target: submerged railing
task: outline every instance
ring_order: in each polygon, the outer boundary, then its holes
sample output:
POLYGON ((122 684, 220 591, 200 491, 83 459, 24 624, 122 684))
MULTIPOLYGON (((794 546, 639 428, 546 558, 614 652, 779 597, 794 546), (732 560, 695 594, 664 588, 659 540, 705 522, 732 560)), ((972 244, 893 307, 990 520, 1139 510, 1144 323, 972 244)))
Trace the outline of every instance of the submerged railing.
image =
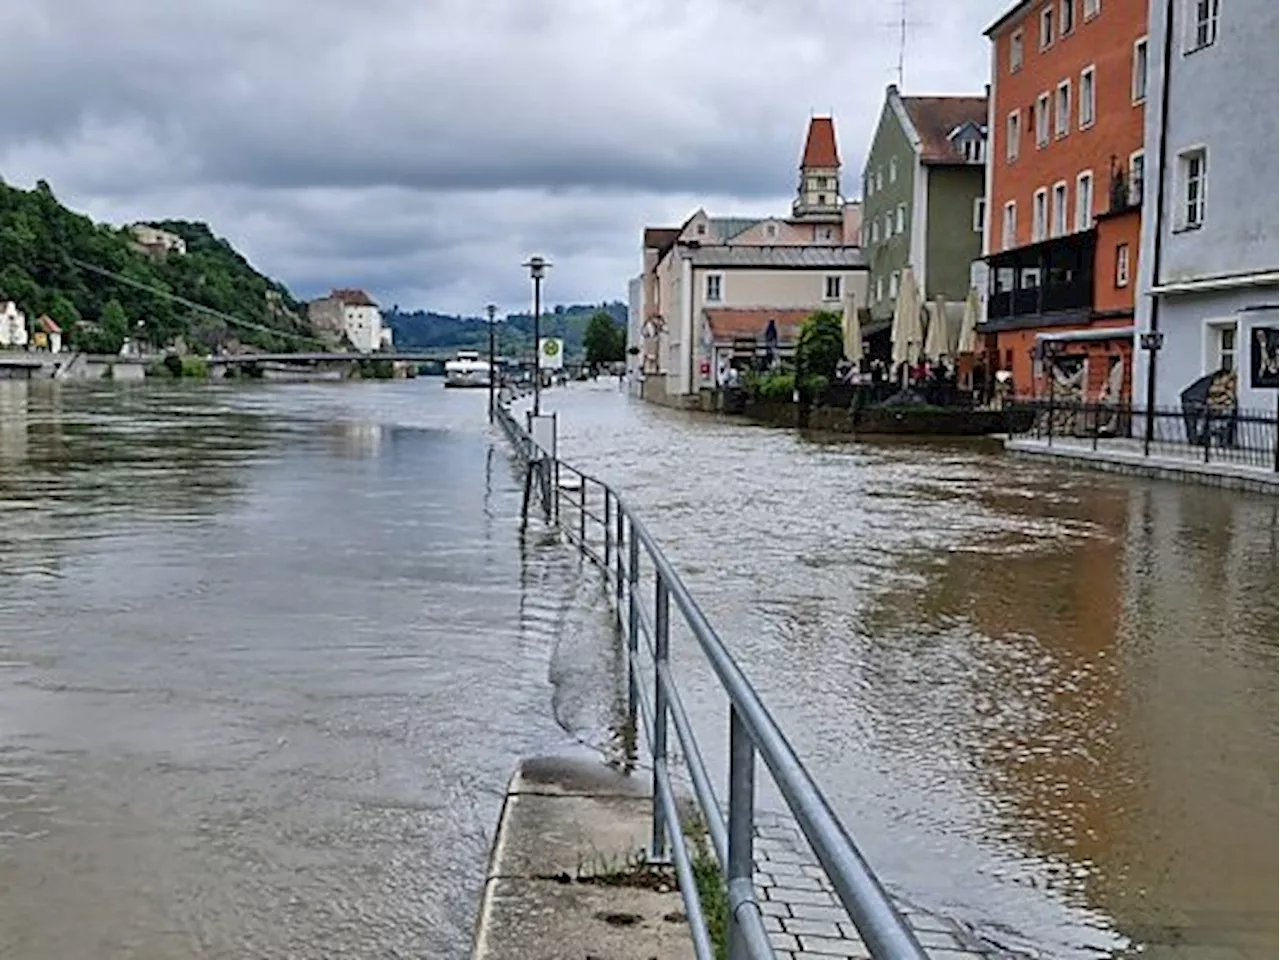
POLYGON ((609 485, 580 471, 540 447, 503 404, 494 415, 525 467, 525 519, 536 491, 546 520, 554 524, 604 573, 613 591, 619 626, 627 644, 628 714, 633 731, 638 716, 643 725, 652 762, 653 814, 650 856, 674 864, 698 960, 714 960, 715 954, 694 878, 692 856, 682 826, 671 778, 669 733, 673 730, 725 881, 729 907, 729 955, 732 960, 772 960, 774 954, 756 898, 754 882, 755 760, 761 758, 874 960, 926 960, 924 951, 785 736, 643 523, 609 485), (729 705, 728 816, 724 814, 675 681, 670 655, 673 607, 689 630, 716 677, 729 705))

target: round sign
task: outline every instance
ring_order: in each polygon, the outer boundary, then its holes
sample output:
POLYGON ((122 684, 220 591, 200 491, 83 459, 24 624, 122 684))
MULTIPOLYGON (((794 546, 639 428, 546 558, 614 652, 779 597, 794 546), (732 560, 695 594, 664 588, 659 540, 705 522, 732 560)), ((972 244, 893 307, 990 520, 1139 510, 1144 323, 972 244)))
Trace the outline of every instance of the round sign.
POLYGON ((560 345, 558 341, 553 339, 547 339, 543 345, 543 353, 549 357, 554 357, 559 353, 560 345))

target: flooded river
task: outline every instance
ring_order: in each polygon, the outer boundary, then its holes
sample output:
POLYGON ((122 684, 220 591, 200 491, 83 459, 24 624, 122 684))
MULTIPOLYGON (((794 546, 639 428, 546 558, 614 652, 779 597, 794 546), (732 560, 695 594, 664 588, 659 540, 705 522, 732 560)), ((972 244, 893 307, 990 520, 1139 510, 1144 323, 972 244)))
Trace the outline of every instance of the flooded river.
MULTIPOLYGON (((507 776, 520 756, 608 743, 618 708, 618 665, 598 592, 570 550, 544 537, 518 538, 519 486, 504 448, 486 432, 483 394, 416 382, 242 387, 0 383, 0 956, 11 958, 466 957, 485 859, 507 776)), ((617 482, 638 506, 888 882, 917 902, 1053 956, 1092 956, 1145 945, 1148 956, 1271 957, 1276 950, 1276 503, 1268 498, 1054 470, 1009 460, 982 446, 832 443, 630 403, 605 385, 551 393, 569 457, 617 482)), ((715 734, 721 708, 688 651, 679 651, 698 725, 715 734)))

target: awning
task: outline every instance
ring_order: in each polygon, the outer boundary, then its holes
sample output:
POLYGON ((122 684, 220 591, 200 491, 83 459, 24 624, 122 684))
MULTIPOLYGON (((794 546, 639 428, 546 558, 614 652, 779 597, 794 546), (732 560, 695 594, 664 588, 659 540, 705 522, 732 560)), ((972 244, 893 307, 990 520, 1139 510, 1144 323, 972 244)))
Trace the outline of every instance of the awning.
POLYGON ((1046 341, 1057 342, 1090 341, 1103 341, 1117 339, 1132 339, 1135 332, 1135 326, 1100 328, 1067 331, 1051 333, 1037 333, 1035 337, 1037 343, 1046 341))

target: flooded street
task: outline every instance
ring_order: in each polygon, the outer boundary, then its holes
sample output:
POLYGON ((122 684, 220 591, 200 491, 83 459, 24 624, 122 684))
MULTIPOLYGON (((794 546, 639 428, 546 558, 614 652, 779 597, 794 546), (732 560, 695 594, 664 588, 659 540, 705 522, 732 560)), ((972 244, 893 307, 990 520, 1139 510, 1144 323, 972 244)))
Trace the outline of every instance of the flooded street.
MULTIPOLYGON (((219 389, 0 383, 0 916, 0 956, 7 958, 179 958, 466 957, 487 854, 507 778, 520 758, 592 737, 611 695, 612 666, 574 642, 578 572, 576 557, 555 544, 522 551, 517 537, 519 492, 504 450, 489 451, 481 397, 450 395, 434 380, 404 383, 219 389), (560 668, 559 640, 572 665, 560 668)), ((607 635, 594 626, 584 637, 607 645, 607 635)))
MULTIPOLYGON (((484 422, 484 394, 424 381, 241 387, 0 383, 0 958, 465 958, 487 854, 508 774, 525 755, 611 746, 618 715, 619 666, 599 588, 572 550, 545 536, 518 537, 520 485, 502 441, 484 422)), ((620 487, 650 526, 888 884, 915 902, 1051 956, 1272 957, 1276 952, 1277 513, 1274 498, 1054 469, 1003 457, 990 444, 836 443, 633 403, 604 383, 547 393, 546 406, 561 413, 563 455, 620 487)), ((694 652, 674 636, 686 703, 711 744, 723 744, 723 709, 694 652)))
MULTIPOLYGON (((547 396, 547 407, 561 412, 563 456, 617 484, 642 513, 890 886, 929 908, 965 919, 1006 942, 1069 957, 1143 948, 1147 956, 1262 958, 1276 956, 1277 512, 1274 498, 1047 467, 1004 457, 991 444, 821 442, 781 431, 629 402, 603 383, 547 396)), ((704 687, 693 698, 706 718, 723 718, 721 702, 704 687)), ((703 721, 713 743, 725 742, 714 722, 703 721)), ((700 661, 691 654, 684 666, 695 677, 700 661)))

